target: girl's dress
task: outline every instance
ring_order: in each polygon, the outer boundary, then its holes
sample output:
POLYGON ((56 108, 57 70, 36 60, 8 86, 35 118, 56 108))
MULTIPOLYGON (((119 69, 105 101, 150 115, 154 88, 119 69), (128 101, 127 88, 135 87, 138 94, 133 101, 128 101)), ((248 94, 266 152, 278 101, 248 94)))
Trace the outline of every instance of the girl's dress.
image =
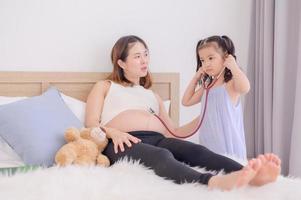
MULTIPOLYGON (((234 106, 227 92, 224 83, 223 85, 212 89, 210 89, 208 97, 207 108, 203 123, 199 130, 199 135, 200 143, 208 148, 214 152, 220 154, 233 156, 242 160, 246 160, 246 149, 244 129, 243 120, 242 108, 240 99, 234 106)), ((202 104, 201 109, 203 113, 205 101, 205 92, 202 98, 202 104)))

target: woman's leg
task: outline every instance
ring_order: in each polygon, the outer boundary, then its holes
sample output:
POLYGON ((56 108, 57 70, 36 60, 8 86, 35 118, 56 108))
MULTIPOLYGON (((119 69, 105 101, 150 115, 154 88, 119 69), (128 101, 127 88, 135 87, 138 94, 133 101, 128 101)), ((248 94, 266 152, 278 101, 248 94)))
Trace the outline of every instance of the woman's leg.
POLYGON ((234 187, 239 187, 243 185, 249 184, 257 186, 265 185, 265 184, 276 181, 276 180, 280 173, 281 167, 281 161, 276 155, 272 154, 259 155, 258 158, 252 159, 244 167, 240 164, 224 156, 219 155, 212 152, 206 148, 200 145, 185 141, 173 138, 163 138, 156 144, 160 147, 166 148, 174 155, 177 160, 184 162, 192 166, 196 166, 205 167, 209 170, 219 170, 224 169, 227 174, 225 175, 213 176, 208 183, 210 187, 214 188, 215 187, 228 190, 234 187))
POLYGON ((136 160, 153 169, 156 174, 162 177, 172 180, 177 183, 190 182, 199 182, 203 184, 207 184, 211 188, 219 188, 223 190, 227 190, 231 189, 235 187, 240 187, 245 185, 249 183, 253 178, 258 170, 259 166, 257 161, 249 162, 247 166, 240 170, 224 175, 212 176, 212 174, 207 173, 203 174, 196 171, 185 165, 181 162, 175 159, 171 152, 165 148, 162 148, 154 146, 164 139, 161 134, 154 133, 154 132, 150 135, 145 135, 148 133, 142 132, 142 134, 135 133, 135 136, 142 139, 142 143, 135 144, 130 148, 126 147, 124 152, 120 152, 117 154, 114 153, 113 147, 113 143, 110 142, 104 152, 110 159, 112 164, 118 160, 127 157, 131 159, 136 160))
POLYGON ((131 148, 126 147, 124 152, 120 152, 116 154, 114 152, 113 144, 110 140, 110 142, 104 152, 104 153, 110 160, 112 164, 119 160, 123 158, 129 158, 138 161, 148 167, 154 170, 157 175, 174 181, 179 184, 186 182, 199 182, 203 184, 208 184, 209 179, 213 176, 209 173, 202 174, 197 171, 192 169, 181 162, 175 159, 173 155, 167 150, 163 148, 156 147, 152 145, 143 143, 133 144, 131 148))
POLYGON ((215 153, 203 146, 190 142, 174 138, 164 138, 156 145, 159 147, 165 148, 169 150, 174 156, 178 160, 186 163, 192 166, 204 167, 208 170, 214 170, 219 171, 223 169, 227 174, 234 171, 242 170, 243 166, 237 162, 224 156, 215 153))

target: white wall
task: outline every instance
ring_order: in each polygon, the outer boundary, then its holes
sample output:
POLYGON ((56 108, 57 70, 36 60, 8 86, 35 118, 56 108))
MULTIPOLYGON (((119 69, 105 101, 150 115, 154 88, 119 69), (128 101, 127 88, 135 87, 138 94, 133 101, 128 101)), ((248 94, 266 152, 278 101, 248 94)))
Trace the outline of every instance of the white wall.
MULTIPOLYGON (((180 92, 182 97, 185 88, 193 74, 195 69, 195 45, 199 39, 215 34, 225 34, 231 37, 236 45, 238 61, 244 69, 247 64, 251 6, 251 0, 164 0, 143 1, 139 0, 113 0, 109 1, 93 0, 0 0, 0 70, 11 71, 111 71, 110 51, 114 43, 119 37, 129 34, 134 34, 143 38, 149 46, 151 54, 151 72, 179 72, 181 76, 180 92)), ((180 124, 187 122, 200 112, 199 106, 186 108, 180 107, 180 124)), ((190 139, 197 142, 197 136, 190 139)))

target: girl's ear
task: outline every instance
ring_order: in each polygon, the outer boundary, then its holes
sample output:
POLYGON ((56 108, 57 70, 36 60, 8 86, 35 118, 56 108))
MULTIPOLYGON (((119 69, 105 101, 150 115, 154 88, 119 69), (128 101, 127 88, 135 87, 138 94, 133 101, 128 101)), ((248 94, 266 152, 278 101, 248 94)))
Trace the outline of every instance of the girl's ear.
POLYGON ((117 63, 123 70, 125 68, 125 64, 120 58, 117 62, 117 63))
POLYGON ((228 56, 229 55, 227 51, 225 51, 223 57, 224 61, 228 56))

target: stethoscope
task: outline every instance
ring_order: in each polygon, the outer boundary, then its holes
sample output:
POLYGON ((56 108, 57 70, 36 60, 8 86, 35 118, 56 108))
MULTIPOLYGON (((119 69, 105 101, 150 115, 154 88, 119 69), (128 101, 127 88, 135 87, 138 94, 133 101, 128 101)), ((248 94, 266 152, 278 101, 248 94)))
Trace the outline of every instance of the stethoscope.
MULTIPOLYGON (((212 87, 213 87, 224 71, 226 67, 224 67, 218 75, 218 76, 210 78, 208 78, 204 81, 201 83, 206 92, 205 96, 205 100, 204 109, 197 127, 193 132, 185 136, 180 136, 176 135, 173 131, 171 131, 164 121, 155 113, 153 109, 149 108, 149 112, 155 116, 161 122, 171 135, 172 135, 178 138, 187 138, 193 135, 198 131, 202 124, 204 119, 207 107, 207 104, 209 92, 212 87)), ((204 77, 201 77, 201 81, 202 79, 204 77)))

